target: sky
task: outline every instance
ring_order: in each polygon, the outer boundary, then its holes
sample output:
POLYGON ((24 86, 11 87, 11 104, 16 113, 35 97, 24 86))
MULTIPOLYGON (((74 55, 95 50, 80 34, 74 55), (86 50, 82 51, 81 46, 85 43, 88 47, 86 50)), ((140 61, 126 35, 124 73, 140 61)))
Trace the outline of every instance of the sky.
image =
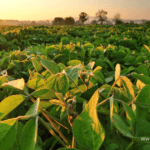
POLYGON ((96 17, 95 13, 99 10, 104 10, 108 12, 107 17, 109 18, 113 18, 116 13, 120 13, 121 15, 121 19, 141 20, 144 19, 150 20, 150 0, 1 0, 0 7, 0 19, 4 19, 23 20, 52 20, 56 17, 63 17, 63 18, 71 16, 72 17, 78 17, 81 12, 85 12, 90 16, 96 17))

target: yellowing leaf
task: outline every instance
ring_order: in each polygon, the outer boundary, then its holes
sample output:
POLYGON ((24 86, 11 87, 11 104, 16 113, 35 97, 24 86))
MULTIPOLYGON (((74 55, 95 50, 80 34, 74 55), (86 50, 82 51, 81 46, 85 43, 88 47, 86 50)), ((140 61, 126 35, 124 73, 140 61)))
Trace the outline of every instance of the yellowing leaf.
POLYGON ((117 85, 120 86, 121 86, 121 80, 119 79, 121 70, 120 64, 117 64, 115 68, 115 80, 117 85))
POLYGON ((105 132, 103 128, 103 127, 99 121, 97 113, 97 108, 96 110, 97 103, 99 99, 99 89, 97 89, 93 95, 83 111, 75 120, 73 126, 73 132, 74 136, 78 143, 82 145, 85 149, 94 150, 98 150, 102 144, 104 140, 105 136, 105 132))
POLYGON ((136 85, 139 89, 141 89, 147 84, 145 84, 139 80, 137 80, 136 85))
POLYGON ((134 93, 133 84, 132 83, 127 77, 123 76, 122 75, 121 80, 123 80, 125 82, 128 89, 133 98, 135 97, 134 93))
MULTIPOLYGON (((138 79, 136 83, 137 88, 141 89, 147 84, 145 84, 140 80, 138 79)), ((143 75, 142 73, 141 75, 143 75)))
POLYGON ((1 86, 9 86, 14 87, 18 89, 23 90, 25 85, 25 82, 23 78, 21 79, 19 79, 8 82, 9 83, 5 83, 1 86))
POLYGON ((94 72, 98 70, 101 70, 103 68, 101 66, 97 66, 94 70, 94 72))
POLYGON ((150 48, 146 45, 144 45, 146 49, 150 52, 150 48))

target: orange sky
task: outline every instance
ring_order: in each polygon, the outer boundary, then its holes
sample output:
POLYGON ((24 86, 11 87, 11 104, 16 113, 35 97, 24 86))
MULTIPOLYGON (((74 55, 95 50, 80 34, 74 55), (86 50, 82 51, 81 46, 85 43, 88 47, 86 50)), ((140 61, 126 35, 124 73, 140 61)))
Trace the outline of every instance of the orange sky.
POLYGON ((116 13, 120 13, 121 15, 121 19, 134 19, 132 20, 140 19, 138 20, 145 19, 149 19, 150 21, 150 0, 100 0, 53 0, 55 1, 48 0, 3 0, 0 5, 0 19, 29 20, 51 20, 55 18, 56 17, 62 17, 64 18, 70 16, 74 17, 78 17, 81 12, 85 12, 90 16, 95 16, 95 14, 99 9, 103 9, 108 12, 107 18, 113 18, 113 17, 116 13))

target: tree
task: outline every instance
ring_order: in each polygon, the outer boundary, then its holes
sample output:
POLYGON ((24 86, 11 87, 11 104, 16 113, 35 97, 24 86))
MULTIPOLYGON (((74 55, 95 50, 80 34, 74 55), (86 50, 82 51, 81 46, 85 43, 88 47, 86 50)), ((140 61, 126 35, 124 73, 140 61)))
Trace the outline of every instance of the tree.
POLYGON ((98 10, 97 14, 96 12, 96 17, 100 18, 99 19, 98 21, 102 22, 100 23, 103 24, 103 21, 106 21, 107 17, 106 18, 107 12, 103 10, 98 10))
POLYGON ((120 20, 121 16, 118 12, 117 15, 116 13, 114 17, 112 18, 114 18, 113 21, 114 19, 116 26, 118 24, 122 24, 124 23, 120 20))
POLYGON ((64 25, 65 24, 65 20, 64 19, 60 17, 58 17, 54 18, 54 20, 52 21, 52 25, 64 25))
POLYGON ((134 23, 134 21, 130 21, 130 24, 133 25, 134 23))
POLYGON ((116 15, 115 13, 114 20, 115 21, 116 21, 120 20, 121 16, 118 12, 116 15))
POLYGON ((123 24, 125 23, 121 20, 116 20, 116 23, 114 24, 119 25, 119 24, 123 24))
POLYGON ((37 25, 36 22, 37 21, 33 21, 29 24, 32 25, 37 25))
POLYGON ((146 20, 146 25, 150 25, 150 20, 148 20, 147 22, 146 20))
POLYGON ((66 17, 65 20, 65 24, 68 25, 74 25, 75 23, 75 21, 73 17, 66 17))
POLYGON ((93 25, 97 24, 97 21, 96 20, 92 20, 90 24, 95 24, 93 25))
POLYGON ((81 26, 81 23, 78 19, 76 22, 75 20, 75 25, 79 26, 80 24, 81 26))
POLYGON ((142 20, 141 20, 143 25, 145 25, 146 24, 146 20, 144 19, 142 20))
POLYGON ((81 23, 83 24, 87 19, 88 21, 88 14, 84 12, 81 12, 79 15, 79 21, 83 22, 81 23))

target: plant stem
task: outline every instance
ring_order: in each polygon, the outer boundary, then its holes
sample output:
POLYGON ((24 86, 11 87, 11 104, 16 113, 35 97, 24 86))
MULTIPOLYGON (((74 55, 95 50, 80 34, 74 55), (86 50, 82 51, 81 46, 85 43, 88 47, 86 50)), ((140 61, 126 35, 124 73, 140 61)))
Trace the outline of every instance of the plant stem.
POLYGON ((63 145, 61 146, 65 146, 63 147, 68 148, 68 146, 60 139, 48 125, 41 117, 39 117, 39 121, 46 127, 44 128, 48 128, 47 129, 57 140, 58 141, 63 145))
POLYGON ((65 74, 69 77, 70 81, 71 79, 72 81, 79 90, 83 93, 83 92, 76 84, 71 77, 67 74, 65 74))
POLYGON ((125 150, 129 150, 134 143, 133 140, 126 148, 125 150))

